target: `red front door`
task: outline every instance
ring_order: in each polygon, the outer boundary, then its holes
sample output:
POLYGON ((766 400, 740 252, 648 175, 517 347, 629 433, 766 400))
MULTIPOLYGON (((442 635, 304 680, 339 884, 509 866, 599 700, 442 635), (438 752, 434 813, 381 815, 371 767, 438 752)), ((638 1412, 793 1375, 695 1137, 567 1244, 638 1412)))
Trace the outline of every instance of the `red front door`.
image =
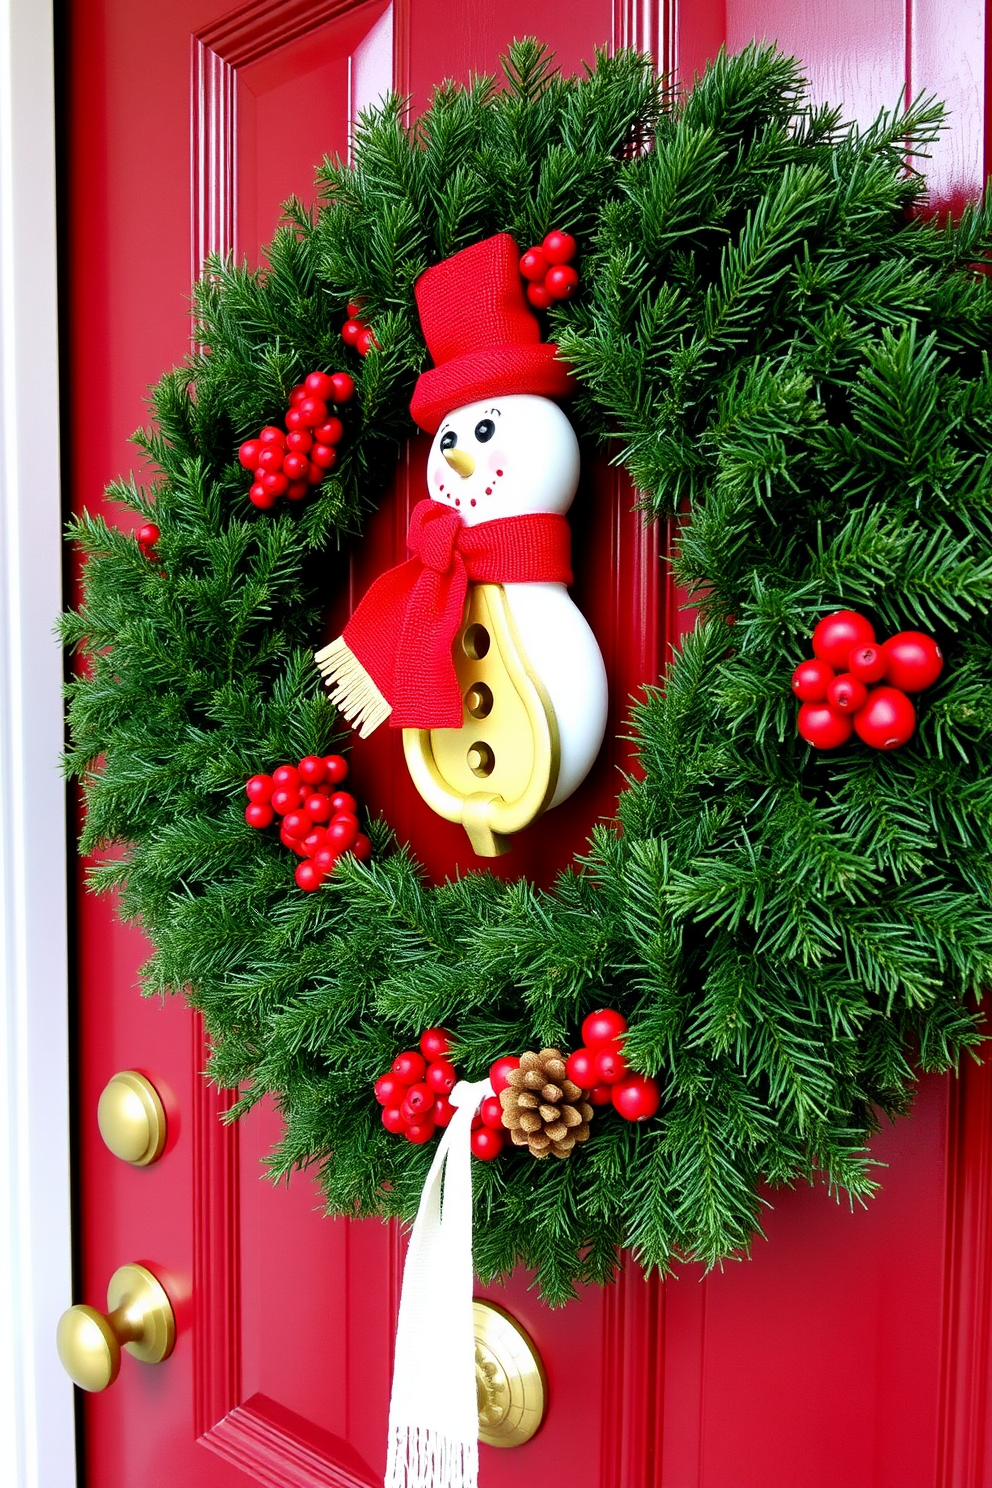
MULTIPOLYGON (((649 46, 687 80, 719 44, 772 36, 807 59, 816 89, 864 119, 895 100, 904 82, 952 96, 957 114, 934 171, 944 195, 974 192, 982 176, 982 12, 977 0, 743 5, 706 0, 651 6, 613 0, 547 0, 537 13, 515 0, 455 6, 442 0, 252 0, 234 9, 186 0, 73 0, 65 7, 64 145, 68 168, 64 231, 70 465, 75 506, 97 509, 105 482, 136 463, 125 438, 144 419, 143 391, 187 349, 189 280, 209 250, 257 256, 290 193, 310 197, 312 166, 325 153, 345 152, 354 114, 394 84, 421 107, 436 80, 491 69, 510 38, 538 31, 571 71, 603 44, 649 46)), ((564 1481, 599 1488, 971 1488, 992 1482, 989 1359, 992 1324, 992 1080, 974 1068, 960 1081, 924 1080, 914 1114, 877 1141, 883 1192, 867 1211, 847 1212, 819 1189, 774 1195, 754 1258, 703 1280, 693 1267, 663 1285, 629 1266, 618 1285, 550 1313, 519 1278, 490 1291, 529 1331, 547 1367, 551 1408, 541 1433, 524 1448, 482 1451, 482 1488, 564 1481)), ((78 911, 79 1288, 82 1300, 102 1304, 110 1274, 125 1261, 142 1261, 161 1278, 177 1312, 178 1342, 172 1358, 155 1368, 126 1359, 117 1383, 84 1401, 85 1473, 90 1488, 373 1484, 380 1481, 402 1245, 394 1227, 322 1219, 316 1187, 305 1174, 279 1190, 260 1180, 260 1162, 277 1137, 276 1117, 264 1109, 233 1130, 217 1120, 225 1101, 199 1077, 207 1056, 198 1022, 180 1003, 142 1002, 135 982, 146 944, 80 889, 78 911), (123 1068, 143 1071, 161 1092, 169 1119, 169 1142, 158 1164, 134 1169, 109 1154, 96 1129, 97 1098, 110 1077, 123 1068)), ((678 622, 653 535, 644 534, 625 483, 591 462, 575 518, 578 594, 608 660, 615 736, 637 683, 656 674, 678 622)), ((469 860, 459 832, 428 815, 383 731, 354 754, 358 794, 390 818, 439 878, 469 860)), ((555 815, 555 834, 532 829, 497 871, 547 878, 579 849, 596 817, 610 812, 625 747, 609 744, 584 789, 555 815)), ((407 509, 421 494, 421 452, 415 446, 354 556, 355 586, 401 556, 407 509)))

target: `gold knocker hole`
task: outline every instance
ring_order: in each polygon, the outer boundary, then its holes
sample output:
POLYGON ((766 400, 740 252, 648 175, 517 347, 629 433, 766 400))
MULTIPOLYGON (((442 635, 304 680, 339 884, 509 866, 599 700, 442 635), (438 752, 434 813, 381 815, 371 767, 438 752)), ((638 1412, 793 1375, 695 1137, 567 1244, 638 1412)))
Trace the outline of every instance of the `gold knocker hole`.
POLYGON ((491 775, 495 766, 495 754, 489 745, 481 741, 472 745, 467 752, 467 762, 474 775, 480 778, 486 778, 491 775))
POLYGON ((470 716, 476 719, 483 719, 489 715, 493 706, 493 695, 489 686, 483 682, 476 682, 469 689, 465 695, 464 704, 470 716))
POLYGON ((489 633, 485 626, 476 623, 469 626, 465 631, 462 640, 463 649, 470 658, 477 660, 484 658, 488 653, 491 643, 489 633))

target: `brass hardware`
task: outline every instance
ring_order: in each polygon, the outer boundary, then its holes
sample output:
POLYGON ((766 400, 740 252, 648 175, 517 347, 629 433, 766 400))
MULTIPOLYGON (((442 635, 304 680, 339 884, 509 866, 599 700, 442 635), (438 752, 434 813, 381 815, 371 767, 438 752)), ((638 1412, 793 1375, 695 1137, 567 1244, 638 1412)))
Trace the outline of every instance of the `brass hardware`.
POLYGON ((60 1318, 57 1330, 57 1348, 60 1362, 78 1387, 91 1392, 103 1391, 116 1380, 120 1367, 122 1347, 142 1362, 153 1364, 161 1363, 172 1352, 176 1334, 175 1318, 168 1298, 158 1279, 142 1265, 128 1263, 115 1271, 108 1286, 106 1315, 82 1303, 70 1307, 60 1318))
POLYGON ((554 710, 543 684, 530 666, 501 585, 477 584, 469 587, 465 620, 453 650, 453 660, 464 702, 460 729, 403 730, 405 757, 415 786, 431 808, 447 820, 462 823, 478 856, 495 857, 510 850, 510 835, 523 829, 546 809, 555 794, 560 766, 560 743, 554 710))
POLYGON ((441 452, 449 465, 463 478, 470 476, 475 471, 475 461, 473 456, 466 451, 454 447, 450 449, 442 449, 441 452))
POLYGON ((492 690, 482 681, 474 683, 465 694, 464 705, 469 714, 475 719, 486 718, 492 710, 493 704, 492 690))
POLYGON ((491 1302, 476 1299, 473 1304, 475 1341, 476 1378, 479 1420, 479 1440, 494 1447, 514 1447, 528 1442, 539 1429, 546 1413, 547 1383, 541 1359, 528 1335, 508 1313, 491 1302))
POLYGON ((144 1166, 155 1162, 164 1150, 167 1134, 167 1122, 162 1102, 156 1089, 144 1076, 130 1069, 116 1073, 101 1093, 96 1114, 103 1142, 116 1157, 135 1166, 144 1166))

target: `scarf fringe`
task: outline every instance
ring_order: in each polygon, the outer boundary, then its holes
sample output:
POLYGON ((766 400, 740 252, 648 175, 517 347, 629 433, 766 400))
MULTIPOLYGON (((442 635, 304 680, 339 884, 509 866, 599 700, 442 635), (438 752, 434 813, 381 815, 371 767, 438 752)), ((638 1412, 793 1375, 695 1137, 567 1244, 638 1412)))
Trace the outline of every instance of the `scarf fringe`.
POLYGON ((315 654, 315 660, 333 703, 363 739, 367 737, 389 717, 392 707, 341 636, 315 654))
POLYGON ((390 1428, 384 1488, 476 1488, 478 1477, 478 1440, 468 1442, 454 1439, 431 1428, 394 1425, 390 1428))

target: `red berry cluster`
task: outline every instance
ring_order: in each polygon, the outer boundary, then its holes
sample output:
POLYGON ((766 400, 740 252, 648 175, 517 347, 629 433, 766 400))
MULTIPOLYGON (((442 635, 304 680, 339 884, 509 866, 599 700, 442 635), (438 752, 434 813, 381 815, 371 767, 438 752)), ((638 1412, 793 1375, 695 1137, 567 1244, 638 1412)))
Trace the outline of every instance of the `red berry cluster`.
POLYGON ((347 373, 314 371, 292 390, 284 430, 274 426, 265 426, 256 439, 250 439, 239 447, 239 462, 255 475, 248 497, 257 508, 268 509, 283 495, 290 501, 300 501, 312 486, 317 485, 336 464, 344 427, 340 419, 329 412, 329 404, 344 404, 354 396, 355 383, 347 373))
POLYGON ((571 263, 577 250, 576 239, 566 232, 555 230, 548 233, 541 245, 530 248, 520 258, 520 272, 527 281, 527 299, 538 310, 547 310, 553 302, 571 299, 579 287, 579 275, 571 263))
POLYGON ((448 1098, 458 1078, 454 1064, 448 1059, 451 1035, 441 1027, 426 1029, 419 1039, 419 1049, 404 1051, 397 1056, 388 1072, 376 1080, 374 1088, 376 1099, 382 1107, 382 1123, 389 1132, 405 1136, 406 1140, 417 1145, 427 1142, 437 1131, 450 1123, 455 1109, 448 1098))
POLYGON ((883 643, 877 643, 872 623, 856 612, 842 609, 819 621, 811 637, 815 659, 802 662, 793 673, 792 690, 801 701, 797 724, 802 739, 823 750, 841 747, 855 731, 863 742, 878 750, 891 750, 906 744, 916 729, 916 711, 907 693, 918 693, 936 682, 943 668, 942 652, 934 638, 917 631, 900 632, 883 643))
POLYGON ((601 1009, 589 1014, 582 1023, 583 1046, 573 1052, 566 1062, 568 1078, 587 1092, 590 1103, 595 1106, 612 1105, 624 1119, 635 1122, 646 1121, 657 1112, 662 1097, 657 1081, 651 1077, 630 1071, 623 1050, 623 1036, 627 1030, 627 1021, 617 1010, 601 1009))
POLYGON ((244 787, 249 800, 244 817, 251 828, 262 829, 271 825, 276 815, 281 816, 280 841, 302 859, 294 872, 298 886, 309 893, 319 888, 344 853, 351 851, 359 861, 369 860, 372 846, 367 836, 361 833, 355 796, 338 789, 348 774, 348 764, 339 754, 321 758, 310 754, 294 765, 283 764, 270 774, 258 774, 249 779, 244 787))
POLYGON ((144 557, 151 563, 159 563, 159 556, 155 546, 160 538, 160 530, 156 524, 148 522, 139 528, 136 534, 137 543, 144 557))
POLYGON ((364 358, 372 346, 378 346, 371 328, 361 317, 361 305, 354 301, 347 304, 348 318, 342 327, 341 336, 345 344, 352 347, 364 358))

